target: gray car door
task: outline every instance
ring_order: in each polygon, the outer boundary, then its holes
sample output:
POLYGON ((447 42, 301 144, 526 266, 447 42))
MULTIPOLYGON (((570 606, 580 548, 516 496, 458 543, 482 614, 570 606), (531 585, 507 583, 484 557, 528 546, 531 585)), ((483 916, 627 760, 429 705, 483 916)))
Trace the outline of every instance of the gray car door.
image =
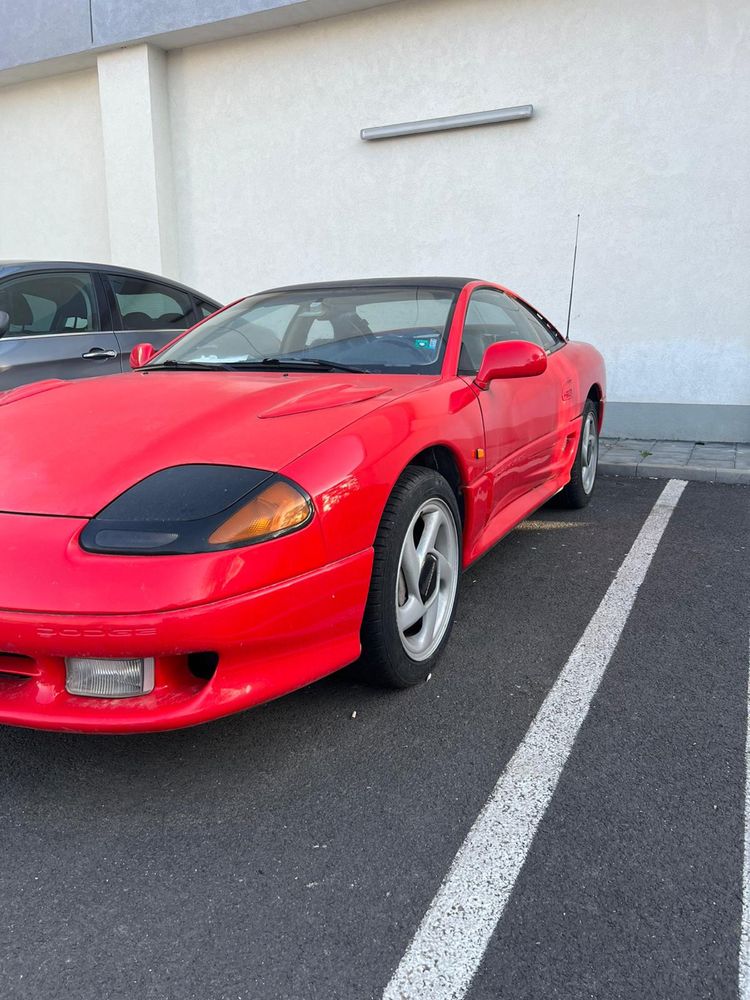
POLYGON ((121 354, 123 370, 128 370, 130 352, 137 343, 148 342, 158 350, 195 323, 198 318, 193 297, 183 289, 139 275, 104 272, 100 276, 107 287, 114 320, 115 332, 121 354))
POLYGON ((48 378, 74 379, 120 372, 118 344, 112 330, 101 330, 100 311, 92 275, 84 271, 46 270, 12 275, 0 280, 0 309, 10 315, 10 325, 6 334, 0 338, 0 390, 48 378))

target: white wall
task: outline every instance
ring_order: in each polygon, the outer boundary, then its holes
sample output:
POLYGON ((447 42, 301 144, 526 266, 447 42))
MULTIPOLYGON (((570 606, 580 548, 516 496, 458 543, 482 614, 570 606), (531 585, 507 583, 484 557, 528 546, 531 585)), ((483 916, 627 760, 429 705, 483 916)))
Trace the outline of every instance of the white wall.
POLYGON ((150 45, 143 44, 100 54, 97 62, 111 254, 118 264, 169 276, 177 275, 176 227, 168 101, 166 53, 150 45))
POLYGON ((750 8, 746 0, 407 0, 335 18, 158 53, 142 45, 98 54, 99 75, 92 69, 0 88, 0 130, 4 151, 0 182, 0 257, 108 259, 113 249, 121 263, 166 271, 225 300, 279 283, 373 275, 462 273, 504 281, 564 327, 576 212, 583 213, 572 336, 597 343, 608 361, 611 418, 618 433, 750 440, 750 8), (536 106, 532 120, 365 144, 358 136, 362 127, 525 103, 536 106))
POLYGON ((91 69, 0 89, 0 139, 2 146, 0 173, 0 259, 19 258, 107 260, 110 255, 102 151, 102 137, 96 70, 91 69))
POLYGON ((504 280, 564 326, 576 211, 583 213, 572 335, 595 342, 608 357, 612 400, 750 404, 750 172, 750 109, 749 5, 742 0, 629 0, 438 0, 403 3, 307 25, 183 49, 169 57, 169 80, 182 276, 226 298, 280 282, 380 274, 463 273, 504 280), (535 117, 527 122, 372 143, 358 139, 364 126, 528 103, 535 104, 535 117))

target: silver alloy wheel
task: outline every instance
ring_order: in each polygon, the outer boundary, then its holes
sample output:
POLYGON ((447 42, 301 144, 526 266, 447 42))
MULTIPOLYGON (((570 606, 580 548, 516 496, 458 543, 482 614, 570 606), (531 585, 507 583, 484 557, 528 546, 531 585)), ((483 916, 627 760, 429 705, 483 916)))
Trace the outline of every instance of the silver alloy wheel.
POLYGON ((459 548, 457 528, 450 508, 440 498, 431 498, 422 504, 412 519, 402 545, 396 584, 396 614, 398 631, 404 650, 412 660, 421 661, 428 659, 437 649, 450 623, 457 587, 459 571, 459 548))
POLYGON ((586 418, 582 432, 581 451, 581 479, 584 492, 588 495, 592 492, 596 475, 598 456, 598 437, 595 414, 590 411, 586 418))

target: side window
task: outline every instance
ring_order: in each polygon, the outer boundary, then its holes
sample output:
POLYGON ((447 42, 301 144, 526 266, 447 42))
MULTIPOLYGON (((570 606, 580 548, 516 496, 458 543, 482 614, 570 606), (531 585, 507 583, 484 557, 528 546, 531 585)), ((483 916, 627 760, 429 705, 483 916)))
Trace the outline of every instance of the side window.
POLYGON ((124 329, 137 331, 172 330, 183 330, 193 325, 194 317, 192 302, 189 294, 177 288, 134 276, 104 274, 104 278, 108 281, 115 297, 124 329))
POLYGON ((200 320, 204 319, 213 314, 219 307, 215 306, 210 303, 200 300, 196 300, 196 309, 199 321, 200 320))
POLYGON ((543 346, 540 337, 531 325, 527 312, 515 301, 500 291, 489 289, 479 289, 472 294, 465 319, 459 363, 459 372, 465 374, 477 374, 484 352, 489 345, 498 341, 523 340, 543 346))
POLYGON ((0 284, 0 310, 6 311, 10 317, 9 337, 86 332, 99 329, 94 290, 90 274, 74 272, 44 272, 10 278, 0 284))
POLYGON ((550 351, 560 346, 564 342, 560 338, 539 319, 530 310, 526 309, 524 318, 531 326, 534 331, 537 338, 546 351, 550 351))

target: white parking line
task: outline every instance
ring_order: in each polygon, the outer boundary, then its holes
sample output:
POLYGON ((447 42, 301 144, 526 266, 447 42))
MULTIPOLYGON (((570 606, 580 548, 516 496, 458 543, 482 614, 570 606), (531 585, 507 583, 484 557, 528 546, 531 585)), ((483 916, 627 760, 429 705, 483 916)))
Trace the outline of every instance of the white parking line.
POLYGON ((744 852, 742 898, 742 913, 739 960, 739 1000, 750 1000, 750 641, 748 651, 748 663, 749 667, 748 682, 748 710, 745 761, 745 783, 744 834, 744 852))
POLYGON ((667 524, 687 482, 671 479, 662 491, 596 611, 459 850, 447 874, 385 992, 383 1000, 459 1000, 464 997, 504 909, 578 733, 626 623, 636 597, 667 524))

